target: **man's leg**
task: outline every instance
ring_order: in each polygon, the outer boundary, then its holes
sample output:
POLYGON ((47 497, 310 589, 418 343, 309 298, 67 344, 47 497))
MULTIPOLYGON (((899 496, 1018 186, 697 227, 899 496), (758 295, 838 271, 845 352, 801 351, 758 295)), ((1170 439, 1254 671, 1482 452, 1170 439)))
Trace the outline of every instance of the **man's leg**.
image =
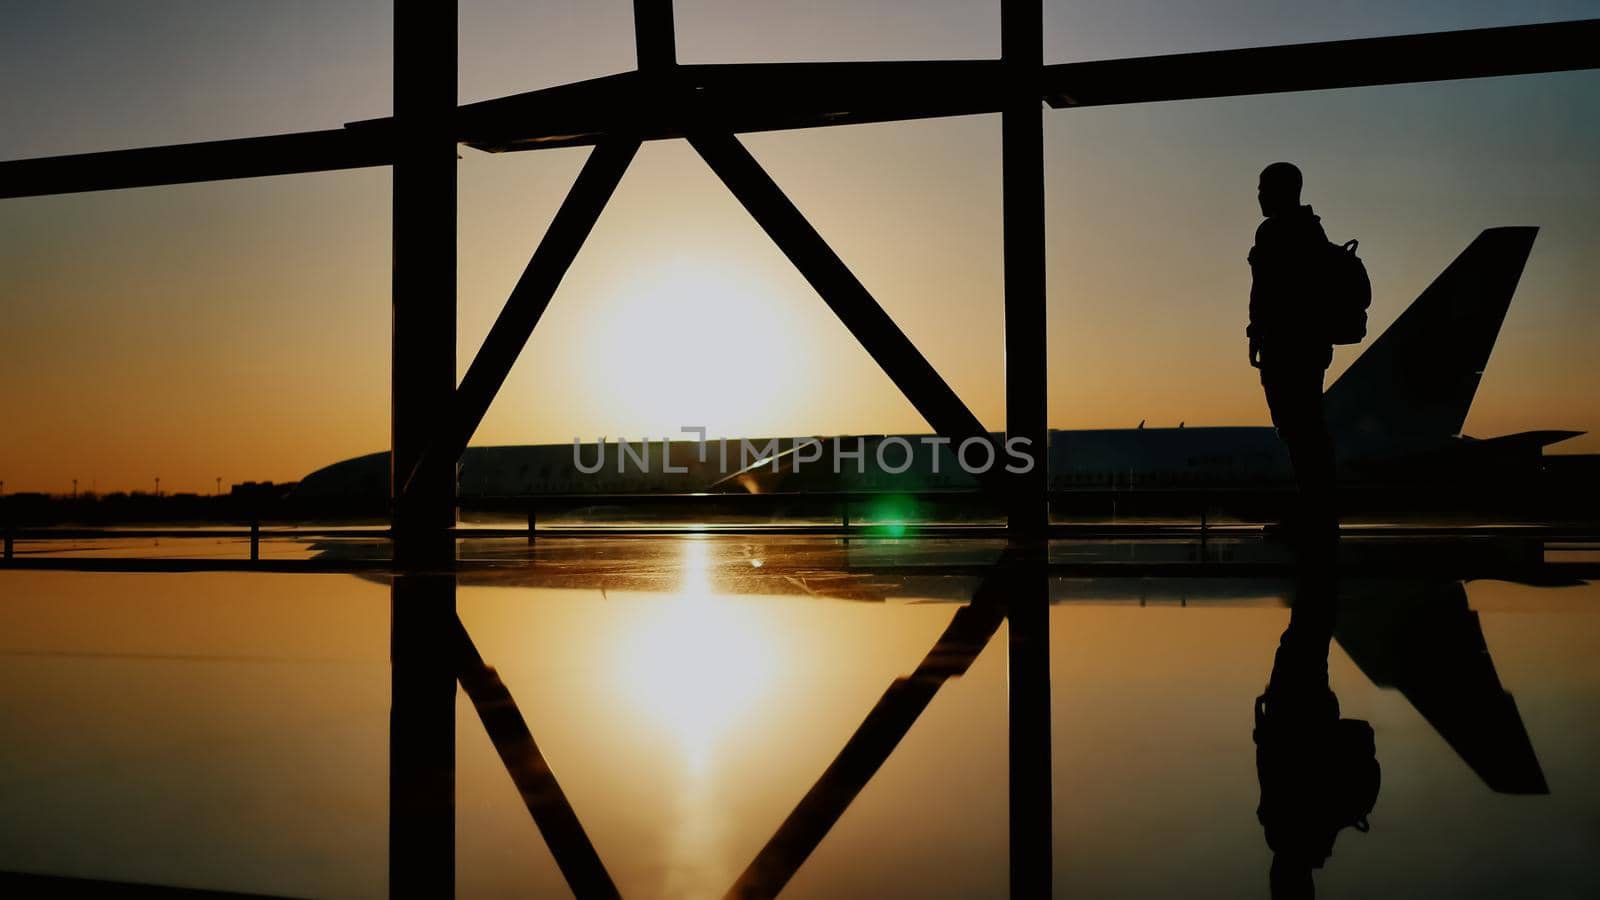
POLYGON ((1298 516, 1304 525, 1325 526, 1335 523, 1333 508, 1334 463, 1330 437, 1327 429, 1322 396, 1323 369, 1311 366, 1263 367, 1261 379, 1274 424, 1288 451, 1299 491, 1298 516))
POLYGON ((1315 527, 1337 529, 1337 515, 1335 505, 1335 463, 1331 437, 1328 430, 1323 396, 1324 368, 1308 368, 1304 385, 1305 433, 1303 437, 1302 461, 1297 461, 1297 467, 1303 465, 1306 474, 1300 478, 1301 490, 1305 495, 1311 520, 1315 527))

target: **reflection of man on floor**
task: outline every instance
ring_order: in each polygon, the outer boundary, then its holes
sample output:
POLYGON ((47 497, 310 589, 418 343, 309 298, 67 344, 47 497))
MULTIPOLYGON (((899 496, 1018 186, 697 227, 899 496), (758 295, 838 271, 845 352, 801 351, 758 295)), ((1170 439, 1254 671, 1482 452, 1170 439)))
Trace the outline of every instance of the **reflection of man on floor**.
POLYGON ((1281 638, 1266 691, 1256 700, 1254 733, 1260 796, 1257 814, 1273 857, 1269 876, 1273 900, 1314 897, 1313 871, 1322 867, 1331 854, 1338 832, 1349 825, 1365 832, 1367 816, 1376 801, 1379 781, 1373 730, 1367 722, 1340 718, 1340 706, 1329 684, 1328 655, 1337 616, 1337 589, 1332 563, 1333 548, 1327 544, 1307 551, 1297 582, 1289 625, 1281 638))
POLYGON ((1338 528, 1333 507, 1334 459, 1323 407, 1323 379, 1333 353, 1319 305, 1319 264, 1329 243, 1313 208, 1300 203, 1302 177, 1298 167, 1282 161, 1267 166, 1260 175, 1258 201, 1265 219, 1258 228, 1249 258, 1252 269, 1248 335, 1250 364, 1258 368, 1273 422, 1290 455, 1300 494, 1299 508, 1290 521, 1298 535, 1314 535, 1338 528))

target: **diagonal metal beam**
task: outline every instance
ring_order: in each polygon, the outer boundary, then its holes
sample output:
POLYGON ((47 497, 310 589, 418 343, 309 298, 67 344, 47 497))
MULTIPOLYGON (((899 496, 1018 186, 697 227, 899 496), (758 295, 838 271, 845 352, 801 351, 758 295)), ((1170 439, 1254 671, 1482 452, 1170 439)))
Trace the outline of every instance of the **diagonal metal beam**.
POLYGON ((48 195, 390 165, 393 159, 391 134, 380 135, 348 129, 320 131, 0 162, 0 198, 48 195))
POLYGON ((450 414, 404 483, 406 493, 429 466, 455 466, 501 387, 638 149, 638 140, 619 139, 600 144, 593 150, 505 304, 455 394, 450 414))
POLYGON ((965 674, 1005 620, 1005 606, 999 590, 1009 582, 1009 562, 1004 558, 979 587, 969 605, 960 609, 912 675, 894 680, 832 762, 724 896, 730 900, 752 900, 777 896, 898 746, 947 680, 965 674))
MULTIPOLYGON (((692 132, 688 140, 732 192, 918 411, 934 429, 958 446, 975 437, 994 445, 991 435, 742 144, 730 133, 692 132)), ((996 463, 979 479, 987 489, 1002 489, 1003 459, 996 448, 996 463)))
POLYGON ((537 745, 512 696, 496 671, 483 660, 458 617, 454 625, 459 680, 570 888, 578 898, 620 897, 617 889, 569 801, 537 745))
POLYGON ((1600 18, 1575 21, 1215 51, 1052 65, 1044 67, 1043 94, 1057 108, 1205 98, 1592 69, 1600 66, 1600 18))

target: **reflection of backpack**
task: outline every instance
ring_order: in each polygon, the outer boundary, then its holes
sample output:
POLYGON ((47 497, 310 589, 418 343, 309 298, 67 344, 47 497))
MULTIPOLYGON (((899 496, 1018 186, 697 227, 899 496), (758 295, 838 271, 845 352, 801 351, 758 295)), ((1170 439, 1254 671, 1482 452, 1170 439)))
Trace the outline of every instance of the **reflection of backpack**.
POLYGON ((1267 843, 1274 853, 1305 862, 1309 867, 1319 867, 1331 852, 1338 832, 1347 826, 1365 832, 1379 792, 1381 776, 1371 724, 1362 720, 1338 718, 1335 705, 1328 718, 1311 721, 1284 721, 1268 715, 1264 696, 1256 701, 1254 739, 1257 746, 1257 768, 1262 798, 1256 814, 1266 830, 1267 843))
POLYGON ((1371 285, 1365 266, 1356 254, 1358 240, 1351 240, 1342 245, 1328 242, 1326 246, 1326 261, 1323 272, 1325 324, 1329 341, 1335 344, 1358 344, 1365 338, 1367 313, 1371 298, 1371 285))
POLYGON ((1336 725, 1330 755, 1330 774, 1341 801, 1334 818, 1363 832, 1368 830, 1367 817, 1375 806, 1381 779, 1380 768, 1375 751, 1374 730, 1368 721, 1353 719, 1339 719, 1336 725))

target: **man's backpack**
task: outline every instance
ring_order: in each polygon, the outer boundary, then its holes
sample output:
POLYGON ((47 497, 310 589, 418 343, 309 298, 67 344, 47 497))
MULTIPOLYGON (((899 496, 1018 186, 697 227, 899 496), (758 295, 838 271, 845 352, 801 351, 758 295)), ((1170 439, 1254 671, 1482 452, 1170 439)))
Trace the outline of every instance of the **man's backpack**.
POLYGON ((1336 344, 1358 344, 1366 335, 1367 312, 1371 299, 1371 284, 1365 266, 1356 253, 1359 241, 1351 240, 1342 245, 1328 242, 1324 270, 1324 304, 1326 333, 1330 342, 1336 344))

